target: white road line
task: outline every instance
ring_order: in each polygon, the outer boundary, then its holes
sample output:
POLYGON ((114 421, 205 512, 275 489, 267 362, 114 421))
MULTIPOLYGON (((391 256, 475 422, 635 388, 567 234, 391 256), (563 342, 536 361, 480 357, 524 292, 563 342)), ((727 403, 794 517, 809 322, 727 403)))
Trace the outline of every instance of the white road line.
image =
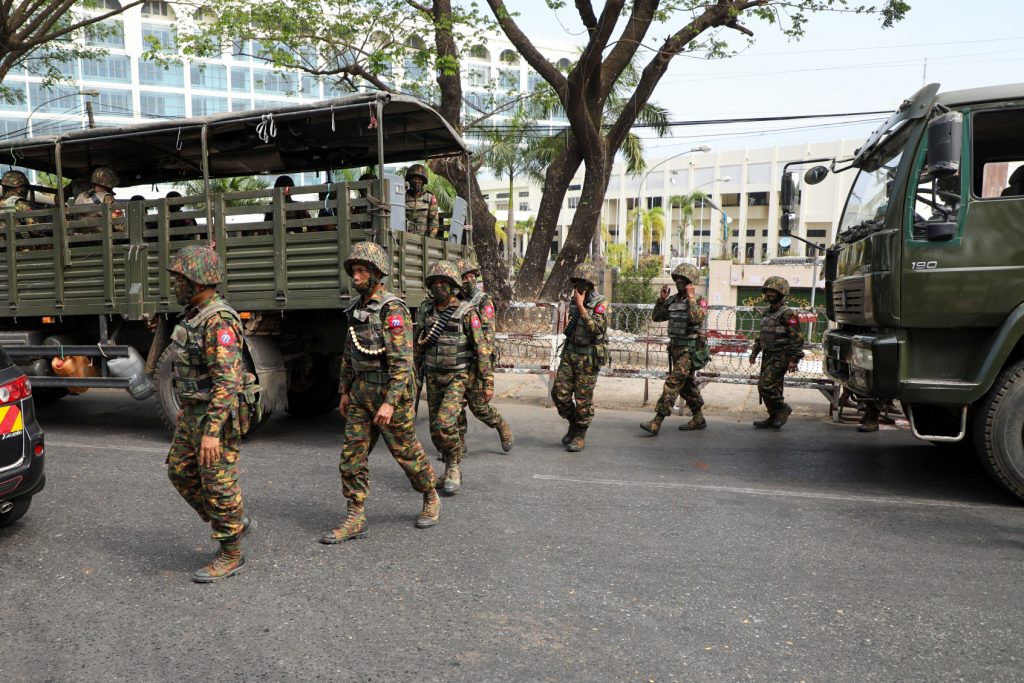
POLYGON ((52 441, 45 441, 46 447, 75 448, 84 448, 102 450, 111 450, 142 453, 157 453, 166 455, 170 447, 160 449, 139 447, 133 447, 117 446, 105 444, 97 444, 75 443, 52 441))
POLYGON ((593 485, 620 486, 631 486, 667 489, 683 489, 697 491, 743 494, 768 497, 814 499, 901 506, 914 506, 965 509, 986 509, 1013 512, 1024 512, 1024 507, 1016 508, 1010 505, 976 504, 930 499, 870 496, 755 488, 662 482, 652 482, 620 480, 584 479, 554 475, 534 474, 532 478, 536 480, 593 485))

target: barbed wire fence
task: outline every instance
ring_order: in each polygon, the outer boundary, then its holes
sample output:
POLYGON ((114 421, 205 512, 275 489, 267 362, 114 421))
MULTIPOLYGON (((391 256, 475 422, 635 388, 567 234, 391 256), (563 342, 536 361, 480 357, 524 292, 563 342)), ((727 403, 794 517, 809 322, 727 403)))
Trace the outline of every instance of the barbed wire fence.
MULTIPOLYGON (((496 333, 496 372, 544 375, 551 388, 557 368, 569 306, 567 302, 549 303, 511 302, 498 306, 496 333)), ((644 404, 649 403, 651 380, 663 380, 669 369, 667 323, 652 321, 654 304, 613 304, 608 325, 608 346, 611 362, 600 370, 603 376, 645 379, 644 404)), ((751 385, 757 384, 760 366, 748 364, 750 352, 760 327, 761 313, 756 307, 715 305, 708 307, 705 332, 712 355, 709 363, 696 374, 701 386, 711 382, 751 385)), ((796 309, 805 341, 805 356, 795 372, 786 373, 785 386, 818 389, 830 403, 830 414, 840 406, 840 387, 825 374, 821 338, 828 325, 823 308, 811 309, 796 309)))

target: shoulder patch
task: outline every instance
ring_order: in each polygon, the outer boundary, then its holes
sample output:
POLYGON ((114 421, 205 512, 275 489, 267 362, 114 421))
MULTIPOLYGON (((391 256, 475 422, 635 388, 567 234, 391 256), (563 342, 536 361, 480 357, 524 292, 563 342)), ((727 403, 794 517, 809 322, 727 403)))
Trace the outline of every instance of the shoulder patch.
POLYGON ((790 315, 790 316, 787 320, 787 325, 790 327, 799 327, 799 322, 798 318, 794 315, 790 315))
POLYGON ((703 309, 708 309, 709 305, 706 299, 702 297, 702 298, 699 299, 699 306, 703 309))
POLYGON ((605 303, 601 301, 595 308, 595 313, 599 314, 603 314, 606 311, 607 307, 605 303))
POLYGON ((430 202, 433 206, 437 204, 437 199, 435 195, 431 194, 430 197, 430 202))
POLYGON ((394 333, 401 333, 404 328, 404 320, 402 315, 397 313, 392 313, 387 319, 387 327, 394 333))
POLYGON ((489 318, 493 318, 495 314, 494 306, 491 304, 487 304, 483 310, 484 315, 489 318))
POLYGON ((481 325, 480 317, 475 314, 471 316, 471 326, 475 329, 480 329, 481 325))
POLYGON ((232 345, 236 343, 236 337, 234 333, 230 328, 226 328, 218 333, 218 341, 221 345, 226 346, 232 345))

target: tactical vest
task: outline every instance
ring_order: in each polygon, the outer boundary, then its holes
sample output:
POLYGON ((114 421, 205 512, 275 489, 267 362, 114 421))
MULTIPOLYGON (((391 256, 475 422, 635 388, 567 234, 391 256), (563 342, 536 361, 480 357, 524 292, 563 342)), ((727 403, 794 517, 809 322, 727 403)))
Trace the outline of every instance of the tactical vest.
POLYGON ((358 296, 345 311, 349 322, 349 341, 351 365, 356 373, 378 372, 387 370, 386 345, 384 334, 385 323, 382 319, 381 313, 385 306, 393 302, 400 302, 406 324, 410 321, 408 312, 400 298, 393 294, 387 292, 380 302, 374 300, 364 305, 358 296))
POLYGON ((669 316, 668 327, 668 334, 672 345, 681 346, 693 346, 697 344, 700 328, 700 324, 691 317, 689 298, 682 294, 677 294, 672 297, 667 307, 669 316))
MULTIPOLYGON (((181 319, 172 333, 171 342, 179 348, 178 358, 174 361, 172 369, 174 389, 179 398, 207 402, 212 400, 212 381, 206 359, 204 334, 206 322, 217 313, 228 313, 240 332, 241 321, 237 313, 224 301, 220 301, 201 310, 194 317, 181 319)), ((239 334, 239 344, 243 343, 239 334)))
MULTIPOLYGON (((606 343, 606 336, 604 332, 596 335, 591 333, 587 326, 578 323, 579 313, 578 309, 573 303, 570 312, 570 320, 567 328, 572 327, 571 334, 567 336, 567 342, 575 346, 591 346, 602 345, 606 343)), ((591 299, 584 304, 589 316, 595 318, 595 310, 598 305, 606 300, 602 295, 594 295, 591 299)))
POLYGON ((484 331, 489 333, 492 325, 492 319, 485 314, 484 308, 490 304, 493 309, 493 304, 487 294, 482 290, 477 290, 468 303, 480 313, 481 324, 484 331))
MULTIPOLYGON (((443 371, 452 371, 468 368, 473 355, 471 351, 470 342, 464 331, 463 318, 471 309, 470 302, 460 301, 454 312, 440 331, 437 341, 424 349, 424 364, 428 369, 443 371)), ((431 304, 426 313, 424 333, 429 335, 442 314, 431 304)))
POLYGON ((789 331, 786 323, 788 318, 792 314, 790 310, 783 306, 773 313, 770 308, 765 310, 761 321, 760 336, 761 347, 765 351, 775 351, 782 350, 786 347, 789 337, 789 331))
POLYGON ((428 191, 424 190, 419 196, 415 195, 410 192, 406 196, 406 213, 410 226, 409 231, 418 234, 425 234, 429 231, 430 213, 433 195, 428 191))

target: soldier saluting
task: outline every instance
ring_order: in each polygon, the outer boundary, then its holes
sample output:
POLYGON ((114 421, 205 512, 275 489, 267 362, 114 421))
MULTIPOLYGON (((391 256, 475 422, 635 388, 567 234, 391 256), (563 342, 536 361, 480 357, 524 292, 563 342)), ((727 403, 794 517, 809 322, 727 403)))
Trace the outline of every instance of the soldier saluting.
POLYGON ((217 581, 239 572, 246 563, 241 551, 241 538, 256 527, 256 519, 245 516, 241 490, 238 483, 238 464, 241 437, 247 427, 246 405, 239 405, 244 383, 242 361, 242 333, 240 317, 217 293, 215 287, 223 280, 224 268, 215 250, 204 246, 190 246, 179 250, 167 269, 174 276, 177 301, 186 308, 172 335, 172 342, 180 352, 173 365, 173 387, 182 404, 167 461, 169 479, 180 494, 213 529, 212 539, 220 543, 220 551, 213 561, 193 573, 192 580, 202 583, 217 581))
POLYGON ((787 371, 795 371, 799 362, 803 357, 803 340, 796 313, 783 304, 789 292, 789 284, 783 277, 773 276, 766 279, 762 292, 770 306, 763 311, 759 336, 755 341, 749 359, 750 364, 754 364, 759 354, 763 352, 758 388, 759 394, 769 413, 768 418, 753 422, 754 428, 779 430, 786 422, 792 411, 791 407, 783 401, 784 376, 787 371))
POLYGON ((391 454, 403 469, 413 488, 423 496, 423 508, 415 523, 418 528, 433 527, 439 519, 440 500, 435 489, 436 479, 425 452, 416 435, 413 404, 414 385, 412 320, 406 304, 397 296, 385 289, 382 280, 389 272, 387 255, 377 243, 359 241, 343 264, 359 295, 346 310, 349 322, 349 337, 342 357, 339 410, 346 419, 345 436, 339 467, 344 495, 348 502, 346 519, 339 526, 324 533, 320 542, 331 544, 366 536, 365 501, 369 493, 368 458, 371 445, 382 435, 391 454))
POLYGON ((429 409, 431 438, 446 465, 441 492, 453 496, 461 487, 461 464, 463 449, 458 424, 471 367, 475 369, 475 374, 493 386, 492 351, 483 332, 479 313, 466 301, 460 300, 456 294, 461 288, 461 276, 456 266, 445 260, 434 265, 425 282, 432 298, 423 302, 418 311, 419 338, 416 347, 417 358, 422 360, 429 409))
POLYGON ((680 430, 702 430, 708 426, 702 413, 703 400, 695 376, 695 354, 704 342, 701 338, 701 327, 706 315, 707 303, 705 299, 696 297, 695 286, 700 273, 692 264, 681 264, 674 269, 672 276, 678 291, 670 296, 667 287, 663 287, 653 310, 652 320, 656 322, 668 321, 670 371, 664 385, 663 393, 656 405, 656 415, 651 421, 641 424, 642 429, 656 436, 664 419, 670 414, 677 397, 681 397, 693 415, 689 422, 679 426, 680 430))

